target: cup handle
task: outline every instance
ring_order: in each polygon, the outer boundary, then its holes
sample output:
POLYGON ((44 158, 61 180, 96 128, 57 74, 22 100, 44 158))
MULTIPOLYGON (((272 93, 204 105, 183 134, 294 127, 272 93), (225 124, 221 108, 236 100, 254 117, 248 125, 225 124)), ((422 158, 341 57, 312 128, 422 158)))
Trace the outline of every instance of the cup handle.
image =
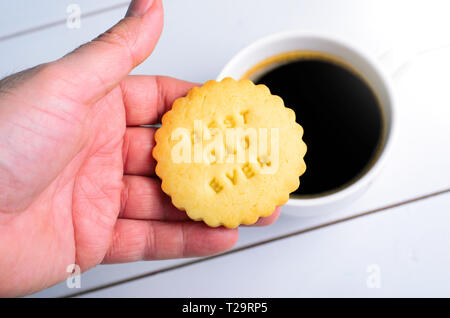
POLYGON ((438 46, 423 48, 419 50, 415 48, 404 46, 393 47, 387 50, 378 57, 378 59, 381 64, 391 76, 394 79, 408 69, 417 58, 430 53, 434 52, 438 50, 450 48, 450 42, 442 45, 438 46))

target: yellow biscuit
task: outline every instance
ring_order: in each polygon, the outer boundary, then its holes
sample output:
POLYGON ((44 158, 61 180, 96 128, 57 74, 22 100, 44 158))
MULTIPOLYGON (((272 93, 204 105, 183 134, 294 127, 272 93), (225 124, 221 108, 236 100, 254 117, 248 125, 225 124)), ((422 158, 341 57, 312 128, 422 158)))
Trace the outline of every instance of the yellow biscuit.
POLYGON ((155 133, 156 145, 152 154, 157 161, 156 174, 161 178, 163 191, 170 196, 174 205, 180 210, 184 210, 192 220, 202 220, 211 227, 224 226, 232 229, 242 224, 253 224, 261 217, 266 217, 273 213, 275 207, 283 205, 289 199, 289 194, 299 187, 299 178, 304 172, 306 168, 303 158, 307 148, 302 139, 303 129, 295 120, 295 112, 285 107, 282 98, 271 94, 267 86, 254 84, 248 80, 236 81, 230 78, 225 78, 220 82, 208 81, 201 87, 192 88, 185 97, 177 99, 170 110, 162 117, 162 127, 155 133))

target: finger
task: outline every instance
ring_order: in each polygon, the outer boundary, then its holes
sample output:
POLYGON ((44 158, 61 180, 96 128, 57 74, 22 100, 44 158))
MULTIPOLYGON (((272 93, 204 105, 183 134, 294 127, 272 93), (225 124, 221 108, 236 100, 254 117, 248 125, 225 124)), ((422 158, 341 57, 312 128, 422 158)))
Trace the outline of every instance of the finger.
POLYGON ((113 27, 100 36, 53 63, 55 72, 62 80, 68 84, 64 93, 75 100, 89 104, 93 103, 102 97, 118 84, 135 67, 146 59, 154 49, 161 33, 163 25, 163 10, 161 0, 134 0, 126 17, 113 27))
POLYGON ((103 263, 115 263, 132 262, 142 260, 153 260, 213 255, 227 250, 233 247, 238 238, 238 229, 214 228, 210 228, 204 224, 199 222, 181 222, 169 223, 157 221, 151 221, 118 219, 114 230, 113 239, 107 253, 104 258, 103 263))
POLYGON ((154 128, 135 127, 128 127, 124 135, 122 149, 124 169, 124 174, 130 175, 153 176, 155 175, 155 170, 156 162, 152 155, 152 150, 155 144, 154 136, 155 130, 154 128))
POLYGON ((170 199, 161 189, 160 181, 155 178, 150 178, 139 176, 124 176, 123 181, 122 200, 121 209, 119 213, 119 218, 130 219, 152 220, 169 221, 187 221, 189 219, 185 212, 177 209, 173 206, 170 199))
POLYGON ((249 225, 241 225, 247 227, 251 227, 255 226, 257 227, 270 225, 274 223, 278 218, 280 214, 281 208, 282 207, 276 207, 275 210, 270 216, 266 217, 260 217, 255 224, 249 225))
POLYGON ((280 215, 281 207, 277 207, 274 212, 274 213, 267 217, 265 217, 259 218, 257 222, 253 225, 251 226, 266 226, 272 224, 278 219, 279 215, 280 215))
POLYGON ((191 88, 198 85, 197 84, 163 76, 128 76, 121 82, 121 86, 126 113, 127 125, 140 125, 157 123, 165 112, 169 110, 176 98, 186 95, 187 91, 191 88))

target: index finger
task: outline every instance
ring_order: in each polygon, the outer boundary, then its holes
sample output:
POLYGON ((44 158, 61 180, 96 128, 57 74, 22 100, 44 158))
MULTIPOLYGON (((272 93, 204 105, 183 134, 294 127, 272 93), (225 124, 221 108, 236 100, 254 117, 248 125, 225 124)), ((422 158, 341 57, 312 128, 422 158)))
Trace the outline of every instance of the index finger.
POLYGON ((154 124, 159 123, 163 114, 170 109, 174 101, 178 98, 186 95, 189 89, 199 84, 197 84, 169 77, 163 76, 129 75, 120 83, 126 114, 126 125, 131 126, 154 124))

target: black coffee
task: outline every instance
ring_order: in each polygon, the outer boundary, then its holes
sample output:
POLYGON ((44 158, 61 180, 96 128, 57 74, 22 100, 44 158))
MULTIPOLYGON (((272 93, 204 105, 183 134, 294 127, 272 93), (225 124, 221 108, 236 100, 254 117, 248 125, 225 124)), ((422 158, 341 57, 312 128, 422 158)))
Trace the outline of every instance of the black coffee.
POLYGON ((286 106, 296 111, 297 121, 304 129, 304 140, 308 148, 305 158, 307 169, 305 173, 301 178, 301 185, 295 194, 304 195, 317 195, 336 190, 347 185, 364 173, 372 163, 382 139, 383 123, 381 108, 375 94, 362 78, 345 67, 330 61, 312 58, 293 61, 277 66, 253 81, 259 84, 264 84, 268 86, 273 94, 278 95, 283 98, 286 106))

